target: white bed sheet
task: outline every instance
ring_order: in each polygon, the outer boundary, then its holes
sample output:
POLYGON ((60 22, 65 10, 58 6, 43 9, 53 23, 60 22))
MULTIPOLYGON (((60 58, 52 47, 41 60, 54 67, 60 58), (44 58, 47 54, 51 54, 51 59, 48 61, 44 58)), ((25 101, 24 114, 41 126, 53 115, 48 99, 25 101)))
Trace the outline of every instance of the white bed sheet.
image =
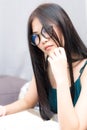
POLYGON ((27 111, 22 111, 24 112, 20 112, 15 114, 7 115, 9 116, 0 117, 0 130, 48 130, 46 129, 51 130, 60 130, 58 122, 52 120, 46 121, 44 121, 39 117, 27 111))

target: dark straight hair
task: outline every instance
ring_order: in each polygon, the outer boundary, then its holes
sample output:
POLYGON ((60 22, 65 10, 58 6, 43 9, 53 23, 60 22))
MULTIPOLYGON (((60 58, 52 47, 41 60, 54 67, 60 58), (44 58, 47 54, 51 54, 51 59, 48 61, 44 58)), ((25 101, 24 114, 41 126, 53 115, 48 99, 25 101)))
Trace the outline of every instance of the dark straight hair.
MULTIPOLYGON (((37 7, 32 13, 29 18, 28 25, 28 35, 29 47, 31 58, 33 69, 36 81, 37 88, 39 100, 40 113, 43 119, 49 119, 52 117, 53 113, 51 112, 48 100, 49 91, 49 87, 51 86, 47 72, 47 60, 45 60, 44 54, 37 46, 33 46, 31 43, 32 25, 32 21, 36 18, 38 18, 40 21, 42 25, 42 26, 46 27, 47 26, 51 23, 55 25, 56 25, 57 29, 61 29, 60 30, 63 35, 64 39, 64 46, 66 53, 68 63, 69 67, 70 76, 71 80, 71 93, 72 101, 74 98, 75 91, 74 86, 74 82, 73 73, 72 62, 73 62, 87 58, 87 51, 86 47, 83 43, 83 42, 79 36, 72 23, 66 12, 58 5, 53 3, 46 3, 48 4, 43 4, 37 7), (73 57, 73 54, 77 55, 77 57, 73 57)), ((58 36, 54 33, 52 38, 58 40, 59 40, 58 36)), ((60 46, 62 46, 62 44, 60 41, 60 46)), ((38 26, 40 25, 35 25, 38 26)), ((50 32, 49 33, 50 35, 50 32)))

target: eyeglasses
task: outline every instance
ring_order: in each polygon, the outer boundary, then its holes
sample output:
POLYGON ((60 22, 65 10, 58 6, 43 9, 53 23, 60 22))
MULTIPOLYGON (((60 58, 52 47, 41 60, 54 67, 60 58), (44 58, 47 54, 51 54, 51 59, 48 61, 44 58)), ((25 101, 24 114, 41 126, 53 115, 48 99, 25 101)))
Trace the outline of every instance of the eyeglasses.
POLYGON ((53 28, 54 27, 50 26, 45 28, 43 27, 42 26, 41 33, 40 34, 34 33, 31 35, 31 44, 35 46, 39 45, 41 41, 41 39, 40 35, 42 35, 45 39, 49 39, 51 37, 53 28))

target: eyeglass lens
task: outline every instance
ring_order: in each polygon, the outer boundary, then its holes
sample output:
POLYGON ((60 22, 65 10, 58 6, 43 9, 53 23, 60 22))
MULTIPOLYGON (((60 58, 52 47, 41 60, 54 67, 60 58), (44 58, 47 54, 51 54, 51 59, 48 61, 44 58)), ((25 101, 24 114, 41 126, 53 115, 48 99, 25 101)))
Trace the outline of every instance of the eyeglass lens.
POLYGON ((31 39, 31 43, 35 46, 39 44, 41 39, 40 40, 40 35, 42 35, 44 38, 49 39, 50 38, 49 31, 51 30, 52 32, 52 26, 49 26, 51 27, 44 29, 46 28, 42 27, 41 32, 41 34, 36 34, 37 33, 33 34, 32 33, 31 39))

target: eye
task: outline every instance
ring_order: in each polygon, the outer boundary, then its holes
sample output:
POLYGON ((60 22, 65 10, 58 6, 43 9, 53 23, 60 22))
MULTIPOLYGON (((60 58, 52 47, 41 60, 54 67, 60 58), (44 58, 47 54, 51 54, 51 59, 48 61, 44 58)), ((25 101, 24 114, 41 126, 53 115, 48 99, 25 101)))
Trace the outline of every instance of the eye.
POLYGON ((31 40, 34 44, 37 38, 37 35, 35 34, 33 34, 31 38, 31 40))
POLYGON ((44 34, 47 36, 44 36, 48 38, 52 36, 53 32, 53 26, 46 26, 44 29, 44 34))
POLYGON ((42 30, 43 33, 47 33, 46 29, 44 27, 42 30))
POLYGON ((33 34, 31 37, 31 41, 34 45, 38 45, 39 43, 39 35, 37 34, 33 34))
POLYGON ((49 35, 44 27, 42 30, 42 35, 46 37, 44 38, 48 38, 49 36, 49 35))

